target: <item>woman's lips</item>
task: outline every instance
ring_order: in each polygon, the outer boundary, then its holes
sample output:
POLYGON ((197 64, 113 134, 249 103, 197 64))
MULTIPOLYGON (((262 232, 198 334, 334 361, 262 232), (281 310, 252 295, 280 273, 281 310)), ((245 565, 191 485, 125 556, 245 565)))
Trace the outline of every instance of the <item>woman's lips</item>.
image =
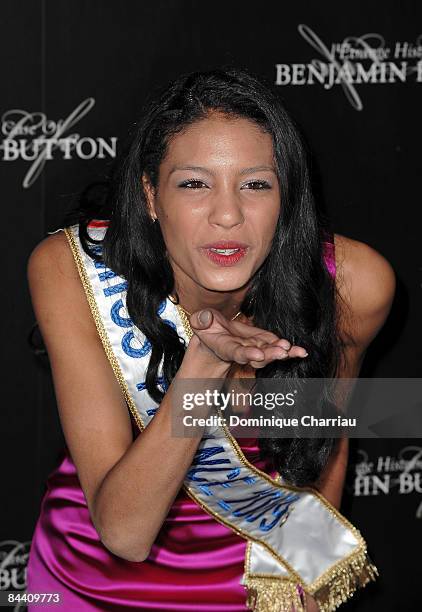
MULTIPOLYGON (((220 253, 210 248, 202 248, 201 250, 209 259, 215 263, 220 266, 232 266, 236 264, 245 256, 247 251, 247 247, 243 248, 235 248, 225 249, 229 252, 226 254, 220 253)), ((221 246, 218 250, 222 251, 221 246)))

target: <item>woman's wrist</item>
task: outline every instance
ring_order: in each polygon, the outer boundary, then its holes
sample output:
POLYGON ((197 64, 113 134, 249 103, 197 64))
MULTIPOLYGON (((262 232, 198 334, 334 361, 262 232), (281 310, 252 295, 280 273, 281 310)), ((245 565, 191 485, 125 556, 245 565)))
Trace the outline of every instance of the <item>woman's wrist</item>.
POLYGON ((178 378, 225 378, 230 370, 232 363, 223 361, 216 356, 212 351, 202 344, 198 337, 194 335, 190 341, 181 365, 178 371, 178 378))

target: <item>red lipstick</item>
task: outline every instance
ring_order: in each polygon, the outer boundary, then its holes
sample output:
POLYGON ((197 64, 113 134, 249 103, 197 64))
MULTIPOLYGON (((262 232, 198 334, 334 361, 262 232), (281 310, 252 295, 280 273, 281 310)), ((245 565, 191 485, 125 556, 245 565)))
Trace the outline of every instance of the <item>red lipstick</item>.
POLYGON ((246 254, 248 248, 247 244, 236 241, 228 240, 219 240, 202 246, 201 249, 208 258, 219 266, 232 266, 239 262, 246 254))

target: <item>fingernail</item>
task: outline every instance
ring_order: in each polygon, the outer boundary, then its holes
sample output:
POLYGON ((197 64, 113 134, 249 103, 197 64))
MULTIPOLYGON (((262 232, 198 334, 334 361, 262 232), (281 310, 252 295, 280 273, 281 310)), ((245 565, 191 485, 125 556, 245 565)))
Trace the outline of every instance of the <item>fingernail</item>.
POLYGON ((301 356, 303 357, 307 357, 308 355, 308 353, 306 352, 301 356))
POLYGON ((291 348, 291 344, 287 340, 280 342, 280 346, 285 349, 288 350, 291 348))
POLYGON ((198 316, 199 320, 202 325, 208 325, 211 319, 211 312, 207 310, 204 310, 200 312, 198 316))

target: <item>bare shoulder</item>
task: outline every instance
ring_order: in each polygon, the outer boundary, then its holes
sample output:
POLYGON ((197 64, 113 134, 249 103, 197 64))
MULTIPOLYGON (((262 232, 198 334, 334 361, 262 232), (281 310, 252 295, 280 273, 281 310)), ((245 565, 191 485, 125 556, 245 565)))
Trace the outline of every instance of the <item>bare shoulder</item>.
POLYGON ((89 309, 85 294, 67 237, 63 232, 58 232, 45 238, 34 248, 28 260, 27 269, 28 280, 33 306, 40 326, 47 328, 52 319, 49 315, 52 308, 61 310, 63 314, 71 311, 73 320, 77 319, 79 324, 83 325, 85 333, 91 333, 92 338, 97 338, 96 328, 89 309))
POLYGON ((73 261, 73 257, 70 249, 69 244, 64 232, 58 232, 43 239, 32 251, 28 261, 28 274, 31 281, 35 278, 42 272, 47 272, 60 274, 66 276, 77 277, 77 271, 73 261))
POLYGON ((372 247, 365 243, 339 234, 335 234, 336 281, 338 293, 341 303, 344 336, 349 336, 351 343, 365 349, 383 325, 390 311, 395 292, 396 282, 394 270, 386 258, 372 247))

